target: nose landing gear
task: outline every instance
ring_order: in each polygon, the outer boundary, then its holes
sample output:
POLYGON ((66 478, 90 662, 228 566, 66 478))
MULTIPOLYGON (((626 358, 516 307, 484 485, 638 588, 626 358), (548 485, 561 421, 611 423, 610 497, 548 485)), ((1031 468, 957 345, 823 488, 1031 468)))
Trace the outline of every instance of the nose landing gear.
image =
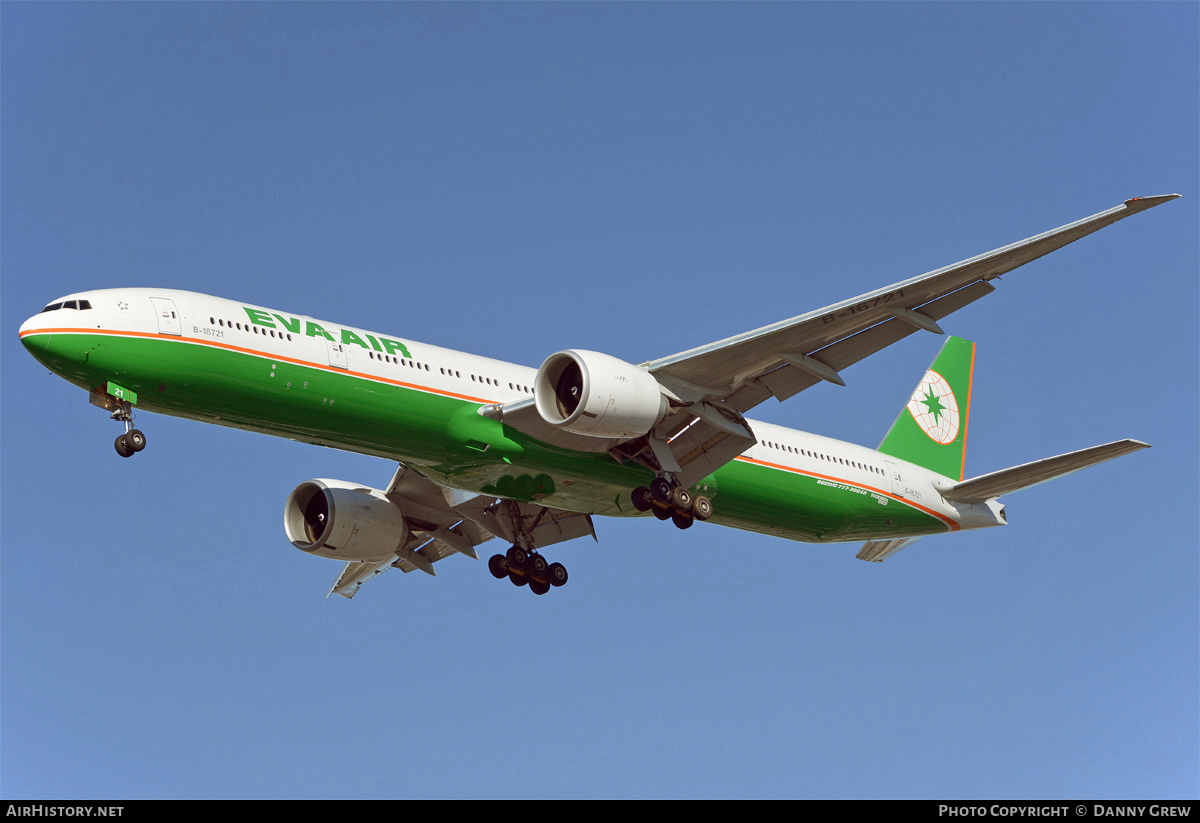
POLYGON ((144 449, 147 441, 144 433, 133 427, 133 406, 137 401, 136 393, 111 381, 105 386, 97 387, 90 390, 89 403, 111 412, 111 419, 124 423, 125 432, 116 438, 114 446, 118 454, 123 458, 128 458, 144 449))
POLYGON ((144 449, 146 445, 146 437, 141 431, 133 427, 132 421, 133 417, 132 408, 129 403, 119 400, 119 407, 111 414, 111 419, 123 422, 125 426, 125 432, 117 437, 114 443, 117 453, 124 458, 128 458, 144 449))

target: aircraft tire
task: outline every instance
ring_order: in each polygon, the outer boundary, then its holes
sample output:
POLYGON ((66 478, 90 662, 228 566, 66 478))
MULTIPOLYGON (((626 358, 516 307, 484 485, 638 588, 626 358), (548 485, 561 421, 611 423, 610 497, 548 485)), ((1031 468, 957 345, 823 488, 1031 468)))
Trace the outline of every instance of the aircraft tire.
POLYGON ((507 561, 510 568, 520 569, 524 569, 529 559, 529 555, 524 549, 514 545, 507 551, 506 556, 507 561))
POLYGON ((671 518, 671 511, 655 506, 652 510, 653 515, 660 520, 666 520, 671 518))
POLYGON ((134 454, 134 450, 129 447, 126 436, 127 435, 123 434, 118 436, 114 442, 114 445, 117 452, 122 458, 129 458, 134 454))
POLYGON ((545 558, 538 554, 534 554, 529 556, 528 567, 536 575, 541 576, 545 574, 548 566, 545 558))
POLYGON ((692 514, 696 520, 705 521, 709 519, 713 513, 713 508, 711 500, 706 496, 702 495, 698 495, 693 499, 692 514))
POLYGON ((568 573, 564 566, 560 563, 554 563, 549 566, 547 571, 549 582, 552 586, 558 587, 564 585, 568 579, 568 573))
POLYGON ((650 485, 650 490, 654 498, 660 502, 668 504, 671 502, 671 495, 673 487, 669 481, 664 478, 658 478, 650 485))
POLYGON ((524 577, 510 571, 509 576, 510 581, 517 587, 525 586, 530 582, 528 578, 524 577))
POLYGON ((529 586, 530 590, 536 595, 544 595, 550 590, 551 586, 549 583, 537 581, 530 581, 529 586))
POLYGON ((680 529, 688 529, 693 525, 694 521, 693 517, 689 514, 677 511, 672 514, 672 519, 676 527, 680 529))
POLYGON ((490 573, 497 579, 502 579, 508 576, 508 568, 506 559, 503 555, 497 554, 491 557, 488 562, 488 568, 490 573))
POLYGON ((132 429, 125 435, 128 447, 134 452, 141 452, 146 446, 146 437, 140 430, 132 429))
POLYGON ((649 489, 643 486, 639 486, 632 491, 631 496, 632 503, 635 509, 640 512, 644 512, 649 511, 652 507, 652 495, 649 489))
POLYGON ((675 508, 681 511, 690 512, 693 502, 693 497, 688 489, 681 486, 672 490, 670 501, 675 508))

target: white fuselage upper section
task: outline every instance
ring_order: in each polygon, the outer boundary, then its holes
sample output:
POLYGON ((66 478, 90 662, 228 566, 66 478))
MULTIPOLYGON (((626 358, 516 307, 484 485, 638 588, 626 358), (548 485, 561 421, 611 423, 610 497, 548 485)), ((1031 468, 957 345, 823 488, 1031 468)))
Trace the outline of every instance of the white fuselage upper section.
MULTIPOLYGON (((94 329, 148 335, 177 334, 182 340, 205 340, 267 358, 276 357, 383 379, 421 390, 483 404, 507 403, 532 396, 537 369, 285 312, 188 291, 165 289, 130 288, 95 290, 65 296, 54 303, 87 301, 90 309, 60 309, 36 314, 21 325, 21 332, 94 329)), ((758 442, 737 458, 866 490, 900 497, 946 520, 952 530, 1004 524, 1002 509, 997 501, 976 505, 954 504, 942 499, 934 484, 948 479, 921 467, 865 447, 761 421, 748 420, 758 442)))

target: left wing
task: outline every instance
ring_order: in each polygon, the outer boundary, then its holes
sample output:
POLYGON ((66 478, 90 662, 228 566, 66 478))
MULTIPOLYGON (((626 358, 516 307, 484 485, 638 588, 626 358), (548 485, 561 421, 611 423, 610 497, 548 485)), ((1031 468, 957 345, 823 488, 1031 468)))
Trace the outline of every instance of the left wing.
POLYGON ((595 536, 591 517, 587 515, 470 493, 440 486, 401 463, 384 493, 400 510, 414 535, 427 541, 415 548, 400 548, 396 557, 381 561, 347 561, 329 593, 352 599, 362 584, 395 567, 406 573, 419 570, 436 577, 435 563, 456 553, 479 559, 475 547, 497 536, 530 550, 587 535, 595 536))

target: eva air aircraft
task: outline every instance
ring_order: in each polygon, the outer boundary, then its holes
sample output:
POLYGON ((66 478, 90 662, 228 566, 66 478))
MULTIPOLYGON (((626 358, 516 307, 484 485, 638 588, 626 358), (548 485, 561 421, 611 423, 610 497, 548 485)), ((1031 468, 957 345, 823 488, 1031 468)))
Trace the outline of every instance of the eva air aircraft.
POLYGON ((488 560, 489 572, 540 595, 568 581, 564 565, 546 561, 545 547, 594 533, 592 515, 658 518, 686 530, 698 520, 808 542, 865 541, 857 557, 880 562, 925 535, 1006 524, 1001 496, 1148 446, 1126 439, 964 480, 964 449, 969 427, 975 344, 949 336, 877 450, 749 419, 743 415, 770 397, 783 401, 822 381, 842 385, 846 368, 914 333, 942 334, 942 319, 993 291, 995 278, 1108 225, 1179 196, 1143 197, 1017 243, 831 306, 685 352, 636 364, 587 350, 553 352, 538 370, 283 311, 185 291, 139 288, 86 291, 56 299, 20 327, 22 343, 42 364, 79 387, 126 428, 114 445, 126 459, 146 447, 146 436, 132 424, 136 408, 377 456, 400 463, 385 489, 325 478, 300 483, 285 502, 284 530, 295 547, 345 564, 330 592, 351 598, 362 584, 390 567, 435 574, 435 564, 453 553, 478 558, 476 547, 496 536, 512 547, 488 560))

